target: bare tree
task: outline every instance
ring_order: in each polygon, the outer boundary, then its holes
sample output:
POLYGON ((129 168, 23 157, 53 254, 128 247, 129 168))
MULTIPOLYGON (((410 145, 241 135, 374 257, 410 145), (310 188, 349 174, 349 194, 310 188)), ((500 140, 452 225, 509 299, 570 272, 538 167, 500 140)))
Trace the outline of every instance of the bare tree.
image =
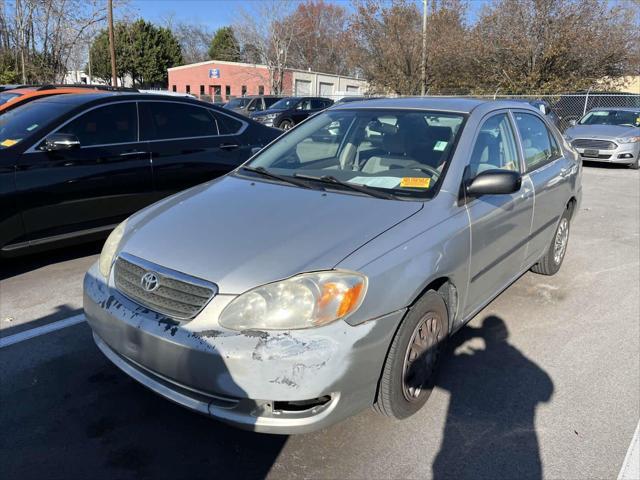
MULTIPOLYGON (((106 19, 106 3, 101 0, 14 0, 6 2, 0 9, 0 25, 8 26, 0 31, 0 44, 6 57, 6 52, 15 52, 14 64, 24 82, 45 82, 60 81, 65 75, 68 65, 78 63, 73 57, 78 54, 77 44, 85 41, 89 32, 106 19)), ((126 2, 122 0, 117 5, 121 5, 126 2)))
POLYGON ((293 3, 289 0, 278 1, 273 0, 262 2, 256 2, 251 10, 240 9, 239 19, 233 27, 242 52, 250 52, 253 62, 264 64, 268 68, 271 93, 279 94, 283 92, 284 75, 285 69, 289 64, 292 44, 298 32, 295 24, 291 22, 289 16, 292 10, 293 3))
POLYGON ((300 3, 288 19, 295 26, 298 32, 291 48, 290 64, 298 68, 345 75, 354 73, 345 53, 352 45, 352 40, 348 26, 348 15, 346 9, 340 5, 331 4, 323 0, 307 0, 306 2, 300 3))

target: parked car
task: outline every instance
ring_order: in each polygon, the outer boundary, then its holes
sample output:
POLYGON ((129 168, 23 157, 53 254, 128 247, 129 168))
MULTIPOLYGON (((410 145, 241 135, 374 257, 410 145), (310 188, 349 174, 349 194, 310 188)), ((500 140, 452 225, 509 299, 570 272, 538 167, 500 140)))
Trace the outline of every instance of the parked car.
POLYGON ((338 106, 322 112, 281 137, 231 174, 160 202, 136 214, 115 228, 84 280, 84 309, 97 345, 116 366, 153 391, 185 407, 247 429, 275 433, 299 433, 325 427, 374 404, 380 413, 403 419, 418 411, 428 398, 445 340, 527 270, 549 275, 559 271, 568 245, 570 223, 581 199, 581 162, 572 148, 538 110, 522 103, 440 98, 398 98, 338 106))
POLYGON ((539 109, 542 114, 557 128, 562 132, 562 123, 559 117, 553 110, 550 104, 546 100, 540 99, 529 100, 525 100, 513 99, 516 101, 522 101, 526 102, 535 108, 539 109))
MULTIPOLYGON (((0 92, 0 115, 10 110, 36 99, 55 95, 95 93, 98 91, 117 91, 122 89, 116 87, 114 88, 106 86, 81 85, 77 86, 73 85, 43 85, 41 86, 27 86, 0 92)), ((128 91, 137 91, 134 89, 125 89, 128 91)))
POLYGON ((561 121, 561 132, 572 125, 570 124, 579 120, 587 112, 596 108, 640 108, 640 94, 636 94, 624 92, 582 91, 579 92, 563 94, 553 106, 553 109, 559 117, 561 121))
POLYGON ((272 105, 269 109, 251 114, 251 118, 265 125, 287 130, 291 128, 309 117, 327 108, 333 104, 333 101, 327 98, 315 97, 285 97, 272 105))
POLYGON ((613 163, 626 164, 635 169, 639 169, 640 147, 640 107, 636 108, 616 108, 596 109, 592 110, 570 128, 565 131, 565 136, 585 160, 613 163))
POLYGON ((280 96, 262 95, 264 96, 250 96, 234 98, 224 105, 224 108, 232 110, 243 115, 249 116, 253 113, 261 112, 270 108, 273 104, 282 99, 280 96))
POLYGON ((335 106, 336 105, 358 101, 362 101, 375 99, 384 98, 382 97, 373 97, 361 95, 359 96, 346 96, 339 99, 335 102, 335 106))
POLYGON ((194 100, 133 93, 95 93, 59 95, 33 101, 0 116, 0 255, 4 256, 86 240, 106 235, 114 226, 137 210, 178 191, 220 176, 234 169, 252 155, 254 149, 264 146, 280 134, 277 130, 268 128, 228 111, 194 100))

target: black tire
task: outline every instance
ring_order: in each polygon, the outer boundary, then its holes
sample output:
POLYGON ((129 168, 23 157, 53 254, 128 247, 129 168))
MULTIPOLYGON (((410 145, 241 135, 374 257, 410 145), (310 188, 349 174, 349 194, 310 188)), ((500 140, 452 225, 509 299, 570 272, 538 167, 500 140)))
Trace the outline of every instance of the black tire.
POLYGON ((292 121, 288 120, 284 120, 280 123, 279 128, 286 131, 287 130, 291 129, 294 125, 292 121))
POLYGON ((531 268, 533 272, 544 275, 553 275, 558 272, 563 262, 566 251, 568 245, 570 229, 571 208, 567 207, 561 217, 551 242, 546 252, 539 262, 531 268), (559 242, 564 242, 564 246, 561 246, 559 242))
POLYGON ((374 409, 381 414, 399 419, 407 418, 417 412, 427 401, 433 389, 439 363, 449 332, 447 306, 442 296, 430 289, 410 308, 400 325, 390 346, 380 379, 374 409), (426 345, 425 350, 411 361, 409 357, 417 352, 408 347, 426 345))

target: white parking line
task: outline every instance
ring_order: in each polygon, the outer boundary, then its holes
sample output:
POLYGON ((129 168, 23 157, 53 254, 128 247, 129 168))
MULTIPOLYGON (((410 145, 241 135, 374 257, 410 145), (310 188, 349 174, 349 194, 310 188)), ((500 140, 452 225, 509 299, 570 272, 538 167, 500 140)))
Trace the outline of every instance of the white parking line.
POLYGON ((0 349, 38 336, 53 332, 85 321, 85 314, 79 314, 74 316, 38 327, 20 332, 11 336, 0 338, 0 349))
POLYGON ((636 480, 640 479, 640 421, 639 421, 624 461, 618 476, 618 480, 636 480))

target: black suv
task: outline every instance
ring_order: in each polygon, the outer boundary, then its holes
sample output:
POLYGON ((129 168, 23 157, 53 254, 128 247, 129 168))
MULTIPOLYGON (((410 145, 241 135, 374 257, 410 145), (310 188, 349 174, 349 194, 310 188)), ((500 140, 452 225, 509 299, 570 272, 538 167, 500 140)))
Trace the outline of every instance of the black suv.
POLYGON ((261 112, 270 108, 271 106, 282 98, 278 96, 265 95, 263 96, 249 96, 234 98, 224 105, 224 108, 231 110, 246 116, 249 116, 253 113, 261 112))
POLYGON ((262 112, 252 114, 251 118, 265 125, 287 130, 309 117, 327 108, 334 103, 331 99, 319 97, 285 97, 275 103, 268 109, 262 112))
MULTIPOLYGON (((35 100, 0 117, 0 256, 54 245, 71 243, 102 236, 122 220, 141 208, 175 192, 223 175, 243 163, 252 153, 278 136, 280 132, 229 111, 192 99, 149 94, 105 93, 64 95, 35 100)), ((210 205, 214 209, 225 205, 210 205)))

